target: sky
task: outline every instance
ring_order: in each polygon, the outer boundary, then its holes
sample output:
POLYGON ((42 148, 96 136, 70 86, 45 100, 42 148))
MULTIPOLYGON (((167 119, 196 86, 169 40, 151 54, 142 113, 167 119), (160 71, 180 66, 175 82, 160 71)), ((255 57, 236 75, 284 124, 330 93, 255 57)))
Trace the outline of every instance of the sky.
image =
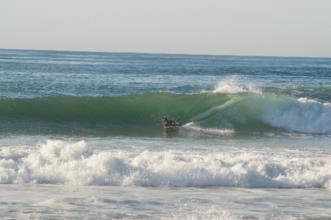
POLYGON ((93 51, 130 52, 201 54, 239 55, 303 56, 314 57, 331 57, 331 0, 0 0, 0 48, 93 51))

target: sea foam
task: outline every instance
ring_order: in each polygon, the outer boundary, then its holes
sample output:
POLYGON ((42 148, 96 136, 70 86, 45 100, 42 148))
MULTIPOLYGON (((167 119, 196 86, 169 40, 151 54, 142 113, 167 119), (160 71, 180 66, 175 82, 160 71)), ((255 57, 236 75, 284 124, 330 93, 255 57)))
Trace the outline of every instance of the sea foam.
POLYGON ((287 151, 275 152, 271 150, 259 151, 250 149, 218 150, 163 150, 159 151, 145 150, 137 152, 126 150, 105 150, 93 151, 84 141, 76 142, 68 142, 56 140, 50 140, 35 149, 27 149, 13 150, 11 154, 7 147, 2 147, 0 153, 0 183, 13 184, 20 184, 24 183, 39 184, 99 185, 155 187, 204 187, 211 186, 260 188, 331 188, 331 178, 330 174, 331 164, 331 155, 325 154, 315 154, 303 151, 287 151))

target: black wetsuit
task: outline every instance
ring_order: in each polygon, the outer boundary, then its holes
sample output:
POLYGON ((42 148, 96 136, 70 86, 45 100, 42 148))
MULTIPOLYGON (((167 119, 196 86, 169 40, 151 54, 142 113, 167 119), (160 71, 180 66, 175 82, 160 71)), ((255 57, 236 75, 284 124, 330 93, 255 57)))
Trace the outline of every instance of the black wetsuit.
POLYGON ((163 120, 164 124, 165 127, 176 126, 179 124, 171 120, 169 120, 169 119, 165 117, 163 120))

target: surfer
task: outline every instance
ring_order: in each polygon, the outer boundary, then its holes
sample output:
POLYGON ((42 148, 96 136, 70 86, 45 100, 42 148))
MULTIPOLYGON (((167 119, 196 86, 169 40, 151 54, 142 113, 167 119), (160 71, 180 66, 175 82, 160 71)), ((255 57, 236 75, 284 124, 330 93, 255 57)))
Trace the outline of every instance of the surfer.
POLYGON ((180 123, 176 121, 171 120, 164 116, 163 119, 163 123, 165 128, 174 128, 180 126, 180 123))

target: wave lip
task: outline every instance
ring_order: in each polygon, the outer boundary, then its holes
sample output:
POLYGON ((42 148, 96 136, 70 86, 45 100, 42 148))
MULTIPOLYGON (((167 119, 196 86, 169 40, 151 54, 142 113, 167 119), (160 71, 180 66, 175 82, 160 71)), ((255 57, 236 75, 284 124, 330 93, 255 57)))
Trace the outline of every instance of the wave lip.
POLYGON ((233 76, 228 77, 225 79, 219 82, 218 82, 213 91, 215 93, 235 94, 240 93, 249 93, 262 94, 262 93, 261 89, 252 83, 246 82, 244 83, 246 84, 241 84, 239 81, 239 76, 235 75, 231 75, 233 76))
POLYGON ((24 183, 37 184, 99 185, 156 187, 207 187, 211 186, 226 187, 269 188, 331 188, 331 178, 329 170, 331 169, 331 155, 314 155, 310 152, 287 151, 283 152, 264 152, 245 149, 226 151, 207 152, 182 150, 172 150, 132 152, 123 150, 94 151, 87 146, 86 142, 68 142, 56 140, 50 140, 37 148, 23 151, 12 150, 11 152, 2 148, 0 152, 0 183, 13 184, 20 184, 24 183))

